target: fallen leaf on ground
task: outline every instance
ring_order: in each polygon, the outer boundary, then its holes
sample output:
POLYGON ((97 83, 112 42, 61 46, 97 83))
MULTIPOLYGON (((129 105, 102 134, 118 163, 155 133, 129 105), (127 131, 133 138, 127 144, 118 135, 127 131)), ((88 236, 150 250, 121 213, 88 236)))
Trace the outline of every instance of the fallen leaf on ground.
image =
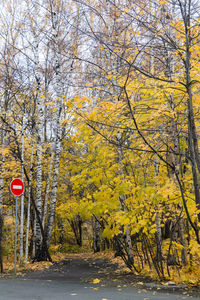
POLYGON ((101 280, 97 278, 93 280, 93 284, 98 284, 100 281, 101 280))

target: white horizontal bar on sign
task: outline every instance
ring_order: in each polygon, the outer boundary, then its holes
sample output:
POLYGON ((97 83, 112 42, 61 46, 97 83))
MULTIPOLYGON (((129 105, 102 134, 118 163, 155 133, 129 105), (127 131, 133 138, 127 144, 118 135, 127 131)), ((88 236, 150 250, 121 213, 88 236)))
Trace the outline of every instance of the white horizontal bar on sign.
POLYGON ((22 186, 18 185, 13 185, 13 189, 22 189, 22 186))

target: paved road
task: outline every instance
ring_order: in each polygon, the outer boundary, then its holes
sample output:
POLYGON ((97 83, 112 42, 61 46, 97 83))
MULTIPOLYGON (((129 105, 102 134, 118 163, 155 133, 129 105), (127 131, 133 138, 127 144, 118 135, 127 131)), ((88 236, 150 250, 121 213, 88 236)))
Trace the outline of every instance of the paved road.
POLYGON ((118 282, 113 287, 113 282, 108 285, 100 284, 92 284, 91 278, 95 278, 99 276, 99 271, 102 266, 102 262, 87 262, 79 260, 72 260, 53 266, 48 270, 38 272, 27 275, 23 278, 9 279, 0 279, 0 300, 69 300, 125 300, 166 300, 187 299, 191 299, 195 300, 200 299, 200 297, 196 296, 191 297, 187 296, 183 290, 178 293, 174 293, 145 290, 143 288, 129 287, 119 287, 118 282), (85 279, 90 277, 90 280, 85 279))
MULTIPOLYGON (((138 294, 138 290, 134 288, 129 288, 105 287, 101 287, 100 285, 98 290, 94 290, 94 285, 87 284, 81 283, 58 281, 54 280, 53 281, 37 280, 32 279, 30 280, 0 280, 0 300, 5 300, 65 300, 77 300, 75 299, 84 300, 142 300, 160 300, 191 299, 188 296, 168 293, 156 293, 152 291, 142 292, 138 294)), ((191 298, 194 300, 200 299, 200 298, 195 297, 191 298)))

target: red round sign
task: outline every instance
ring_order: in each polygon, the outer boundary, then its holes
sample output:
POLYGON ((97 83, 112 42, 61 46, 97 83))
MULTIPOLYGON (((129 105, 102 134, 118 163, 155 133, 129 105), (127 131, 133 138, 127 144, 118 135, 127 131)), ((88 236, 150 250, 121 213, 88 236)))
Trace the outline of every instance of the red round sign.
POLYGON ((13 195, 18 196, 22 195, 22 194, 24 190, 24 185, 21 179, 16 178, 13 180, 12 181, 10 185, 10 189, 13 195))

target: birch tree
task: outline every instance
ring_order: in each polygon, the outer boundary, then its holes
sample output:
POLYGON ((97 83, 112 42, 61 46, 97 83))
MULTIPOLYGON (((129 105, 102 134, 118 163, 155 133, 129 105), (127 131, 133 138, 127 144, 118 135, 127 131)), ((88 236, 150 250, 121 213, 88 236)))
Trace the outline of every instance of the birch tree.
POLYGON ((62 112, 63 104, 62 106, 63 92, 63 85, 61 71, 61 57, 60 50, 61 52, 60 46, 61 48, 59 37, 60 36, 59 29, 59 17, 57 9, 54 1, 50 1, 51 14, 52 30, 52 39, 53 49, 55 57, 55 63, 54 67, 55 71, 55 87, 54 85, 55 92, 56 102, 55 100, 56 106, 55 131, 54 144, 54 159, 52 181, 51 193, 51 197, 49 209, 46 230, 46 237, 47 245, 49 248, 52 233, 56 202, 58 182, 59 170, 60 159, 61 145, 61 120, 62 112))
MULTIPOLYGON (((44 120, 43 101, 41 95, 41 78, 39 70, 39 30, 37 20, 39 13, 39 6, 37 1, 32 1, 33 6, 33 10, 34 20, 35 23, 33 27, 33 39, 34 37, 33 45, 33 49, 35 69, 36 91, 36 96, 35 94, 37 106, 37 157, 36 188, 36 205, 40 219, 41 217, 42 193, 42 159, 43 153, 44 131, 44 120)), ((39 222, 37 217, 35 217, 35 258, 40 261, 41 249, 41 230, 39 222)))

